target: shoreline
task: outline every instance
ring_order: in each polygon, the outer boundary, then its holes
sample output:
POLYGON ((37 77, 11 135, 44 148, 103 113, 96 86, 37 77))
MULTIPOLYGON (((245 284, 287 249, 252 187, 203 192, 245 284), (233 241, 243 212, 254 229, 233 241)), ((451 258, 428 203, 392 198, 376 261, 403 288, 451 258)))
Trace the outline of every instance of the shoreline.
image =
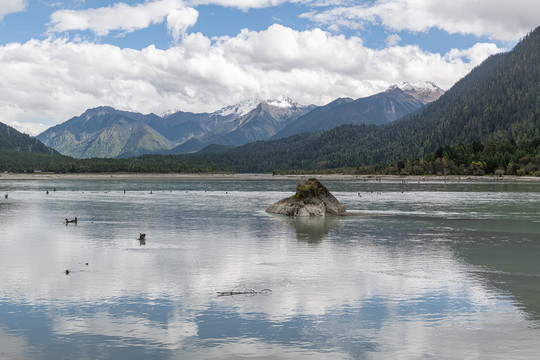
POLYGON ((268 173, 204 173, 200 174, 196 173, 92 173, 66 174, 44 173, 21 174, 12 173, 0 173, 0 181, 5 180, 297 180, 299 181, 314 177, 323 180, 341 180, 384 181, 438 181, 459 182, 508 181, 531 182, 536 182, 540 181, 540 177, 524 176, 465 176, 409 175, 405 176, 393 175, 361 175, 339 174, 315 174, 275 175, 268 173))

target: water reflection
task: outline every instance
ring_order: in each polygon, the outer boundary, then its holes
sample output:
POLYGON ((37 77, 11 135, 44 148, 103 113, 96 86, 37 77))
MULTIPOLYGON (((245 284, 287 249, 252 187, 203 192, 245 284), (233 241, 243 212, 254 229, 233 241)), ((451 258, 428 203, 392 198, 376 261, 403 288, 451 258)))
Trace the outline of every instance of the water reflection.
POLYGON ((309 217, 292 217, 274 214, 269 214, 273 220, 277 221, 290 227, 295 231, 297 240, 300 241, 315 244, 319 243, 325 239, 331 232, 343 224, 345 220, 345 217, 331 216, 309 217))
POLYGON ((494 195, 423 190, 422 194, 396 192, 393 185, 385 191, 384 184, 378 184, 381 193, 359 197, 353 192, 335 192, 351 209, 381 216, 294 218, 265 214, 261 207, 283 197, 280 183, 273 192, 271 183, 260 184, 267 191, 245 191, 243 184, 219 184, 217 191, 207 182, 199 188, 192 183, 163 182, 150 184, 153 194, 142 184, 115 187, 131 189, 125 195, 122 190, 105 192, 102 184, 84 183, 84 191, 46 193, 30 190, 10 192, 10 208, 1 203, 0 274, 0 357, 55 359, 151 358, 156 359, 261 357, 285 359, 310 358, 403 358, 530 357, 539 351, 537 321, 539 299, 535 280, 540 276, 536 223, 538 201, 521 202, 519 193, 494 195), (272 288, 272 296, 253 296, 241 301, 232 297, 217 297, 217 291, 229 290, 240 284, 256 289, 272 288), (72 214, 79 217, 78 226, 63 226, 61 220, 72 214), (141 246, 140 233, 146 232, 146 246, 141 246), (500 226, 503 215, 510 226, 500 226))
POLYGON ((540 224, 530 223, 526 225, 515 225, 521 229, 517 234, 497 231, 498 227, 492 226, 493 231, 485 230, 485 226, 475 229, 469 229, 464 232, 464 238, 469 240, 454 245, 454 250, 459 258, 468 263, 476 266, 476 274, 485 281, 488 287, 495 288, 501 292, 505 292, 514 299, 518 306, 526 312, 529 318, 540 321, 540 288, 538 284, 540 280, 540 263, 538 259, 540 255, 540 246, 538 234, 540 234, 540 224), (532 230, 536 226, 536 233, 532 230))

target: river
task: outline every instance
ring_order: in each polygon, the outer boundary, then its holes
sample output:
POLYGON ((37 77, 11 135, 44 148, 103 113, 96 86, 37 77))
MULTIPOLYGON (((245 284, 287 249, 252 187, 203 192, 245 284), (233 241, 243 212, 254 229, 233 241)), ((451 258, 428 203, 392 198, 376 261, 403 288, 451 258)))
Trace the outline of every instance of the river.
POLYGON ((353 216, 299 219, 267 214, 264 210, 271 203, 293 194, 297 182, 290 180, 72 180, 0 181, 0 359, 397 359, 439 358, 474 359, 533 359, 540 351, 540 183, 510 182, 483 182, 327 180, 323 182, 353 216), (248 291, 233 296, 218 296, 219 291, 248 291), (139 240, 140 232, 146 234, 145 242, 139 240), (63 222, 77 217, 77 224, 63 222))

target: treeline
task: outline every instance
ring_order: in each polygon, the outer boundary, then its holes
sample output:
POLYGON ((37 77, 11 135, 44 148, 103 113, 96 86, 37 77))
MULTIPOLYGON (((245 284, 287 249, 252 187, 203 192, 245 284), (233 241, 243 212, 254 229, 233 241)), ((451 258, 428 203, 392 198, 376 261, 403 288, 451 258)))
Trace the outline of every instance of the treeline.
POLYGON ((500 176, 505 175, 530 176, 540 176, 540 136, 530 140, 517 141, 513 140, 505 140, 500 142, 490 141, 485 145, 478 141, 468 144, 460 144, 453 146, 440 147, 434 152, 423 158, 405 159, 389 164, 378 164, 374 165, 328 169, 298 170, 282 170, 273 172, 277 174, 291 174, 312 173, 329 174, 333 173, 363 175, 462 175, 473 175, 477 176, 490 175, 500 176))
POLYGON ((440 147, 424 159, 410 159, 399 161, 390 165, 380 166, 379 173, 406 175, 420 175, 424 174, 439 175, 497 175, 540 176, 540 136, 530 140, 505 140, 498 142, 490 141, 485 145, 478 141, 468 144, 460 144, 453 146, 440 147))
POLYGON ((114 173, 118 172, 129 173, 208 173, 231 172, 235 170, 211 162, 198 159, 193 159, 189 156, 180 157, 149 155, 133 158, 111 159, 102 158, 82 159, 77 159, 66 156, 58 155, 52 155, 18 151, 8 150, 2 150, 0 153, 0 171, 4 172, 23 173, 48 172, 57 173, 114 173))
POLYGON ((530 140, 517 140, 490 141, 484 144, 478 141, 467 144, 440 147, 434 152, 423 158, 412 158, 400 160, 389 164, 360 165, 354 166, 343 166, 329 167, 309 162, 301 163, 292 163, 287 167, 257 167, 255 171, 245 171, 247 164, 254 160, 243 157, 226 156, 229 161, 223 161, 222 155, 194 156, 189 155, 173 156, 146 155, 134 158, 110 159, 76 159, 64 156, 12 151, 0 151, 0 171, 20 173, 48 172, 59 173, 113 173, 117 172, 132 173, 221 173, 244 172, 272 172, 276 174, 315 173, 333 173, 389 175, 497 175, 540 176, 540 135, 530 140))

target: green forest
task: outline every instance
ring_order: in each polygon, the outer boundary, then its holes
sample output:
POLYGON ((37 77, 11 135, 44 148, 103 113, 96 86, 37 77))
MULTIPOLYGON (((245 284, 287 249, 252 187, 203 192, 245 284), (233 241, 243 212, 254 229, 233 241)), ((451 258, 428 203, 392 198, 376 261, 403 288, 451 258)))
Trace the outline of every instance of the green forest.
MULTIPOLYGON (((400 175, 497 175, 540 176, 540 135, 530 140, 515 140, 489 141, 485 144, 478 141, 467 144, 440 147, 434 152, 423 158, 407 158, 388 164, 363 165, 358 161, 356 166, 322 167, 318 164, 305 162, 294 168, 263 167, 248 168, 243 161, 244 156, 227 156, 212 154, 195 156, 185 155, 168 156, 146 155, 134 158, 114 159, 75 159, 70 157, 8 150, 0 151, 0 171, 19 173, 49 172, 58 173, 209 173, 260 172, 279 174, 306 173, 334 173, 357 174, 400 175)), ((276 158, 276 163, 287 163, 276 158)))

